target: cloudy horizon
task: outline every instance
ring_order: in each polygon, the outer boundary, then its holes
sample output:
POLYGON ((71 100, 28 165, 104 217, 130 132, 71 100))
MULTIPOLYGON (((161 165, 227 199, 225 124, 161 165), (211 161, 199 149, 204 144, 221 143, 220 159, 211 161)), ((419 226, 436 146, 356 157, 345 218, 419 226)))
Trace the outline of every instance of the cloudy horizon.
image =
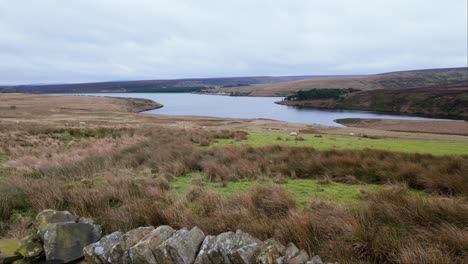
POLYGON ((253 76, 367 74, 405 70, 456 67, 468 67, 467 0, 438 1, 430 4, 421 0, 368 0, 356 1, 334 0, 316 2, 307 0, 213 1, 99 0, 68 1, 50 0, 34 1, 18 0, 12 1, 0 0, 0 84, 63 83, 129 80, 253 76))

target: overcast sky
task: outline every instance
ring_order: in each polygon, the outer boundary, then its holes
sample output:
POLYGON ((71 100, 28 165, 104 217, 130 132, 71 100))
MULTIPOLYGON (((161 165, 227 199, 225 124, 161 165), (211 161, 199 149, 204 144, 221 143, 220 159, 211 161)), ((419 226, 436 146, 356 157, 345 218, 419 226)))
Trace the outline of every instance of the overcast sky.
POLYGON ((311 75, 376 73, 396 70, 467 66, 467 0, 231 0, 166 0, 80 0, 74 1, 52 0, 0 0, 0 84, 89 82, 94 81, 205 77, 272 75, 311 75))

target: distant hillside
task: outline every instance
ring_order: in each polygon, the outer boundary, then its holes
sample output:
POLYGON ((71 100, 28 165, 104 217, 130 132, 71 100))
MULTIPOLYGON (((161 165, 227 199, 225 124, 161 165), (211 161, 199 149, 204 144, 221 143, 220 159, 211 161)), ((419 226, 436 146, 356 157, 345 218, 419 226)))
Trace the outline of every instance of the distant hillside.
POLYGON ((0 86, 0 92, 16 92, 39 93, 80 93, 103 92, 192 92, 214 88, 246 86, 257 84, 284 82, 312 78, 316 78, 316 76, 282 76, 278 77, 262 76, 256 77, 241 77, 219 78, 213 78, 162 80, 125 81, 88 83, 68 84, 34 85, 0 86))
POLYGON ((468 81, 467 83, 435 86, 418 88, 405 88, 383 89, 365 91, 346 94, 338 99, 323 99, 296 101, 285 101, 277 102, 280 104, 294 106, 318 108, 361 110, 377 111, 437 117, 448 117, 468 120, 468 81))
POLYGON ((287 96, 301 90, 308 90, 320 88, 331 88, 346 89, 350 88, 362 90, 389 89, 399 88, 422 87, 463 83, 468 82, 468 68, 449 68, 447 69, 435 69, 393 72, 371 75, 327 77, 301 80, 297 80, 279 83, 274 83, 254 85, 243 87, 214 89, 204 92, 233 95, 254 96, 287 96))

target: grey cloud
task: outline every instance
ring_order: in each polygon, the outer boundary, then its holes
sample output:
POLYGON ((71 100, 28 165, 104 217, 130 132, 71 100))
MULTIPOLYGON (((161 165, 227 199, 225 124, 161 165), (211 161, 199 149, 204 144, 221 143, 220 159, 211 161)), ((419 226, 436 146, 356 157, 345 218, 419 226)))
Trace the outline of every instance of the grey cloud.
POLYGON ((340 74, 373 73, 406 69, 467 66, 467 2, 463 0, 432 1, 412 0, 333 0, 321 1, 299 0, 218 1, 146 0, 94 0, 72 1, 46 0, 37 1, 17 0, 0 0, 0 83, 43 83, 196 77, 266 75, 340 74))

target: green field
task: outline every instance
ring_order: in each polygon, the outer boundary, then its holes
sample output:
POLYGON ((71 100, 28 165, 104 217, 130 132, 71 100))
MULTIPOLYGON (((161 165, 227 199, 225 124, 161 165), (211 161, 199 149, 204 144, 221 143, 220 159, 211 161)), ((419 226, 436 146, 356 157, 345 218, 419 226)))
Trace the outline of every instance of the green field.
POLYGON ((304 138, 304 141, 297 141, 287 133, 275 132, 264 132, 254 131, 249 133, 248 140, 236 141, 230 139, 226 140, 220 140, 212 145, 238 145, 263 146, 275 144, 298 146, 313 147, 317 149, 363 149, 368 148, 410 153, 426 153, 436 155, 468 155, 468 142, 464 141, 434 140, 412 139, 378 138, 373 138, 358 136, 330 135, 325 135, 301 134, 300 136, 304 138))
MULTIPOLYGON (((348 184, 332 182, 322 183, 318 180, 312 179, 288 179, 287 183, 279 184, 288 191, 289 191, 301 207, 307 207, 311 200, 317 199, 331 201, 346 206, 351 206, 358 205, 361 200, 359 194, 360 190, 369 191, 375 191, 383 189, 384 185, 368 184, 348 184)), ((223 188, 220 183, 204 181, 207 189, 215 191, 227 196, 241 193, 246 191, 256 184, 268 184, 273 182, 270 180, 260 181, 244 180, 240 181, 231 181, 223 188)), ((191 186, 192 177, 199 174, 194 174, 184 176, 175 178, 171 183, 171 188, 177 193, 184 196, 189 190, 191 186)))

